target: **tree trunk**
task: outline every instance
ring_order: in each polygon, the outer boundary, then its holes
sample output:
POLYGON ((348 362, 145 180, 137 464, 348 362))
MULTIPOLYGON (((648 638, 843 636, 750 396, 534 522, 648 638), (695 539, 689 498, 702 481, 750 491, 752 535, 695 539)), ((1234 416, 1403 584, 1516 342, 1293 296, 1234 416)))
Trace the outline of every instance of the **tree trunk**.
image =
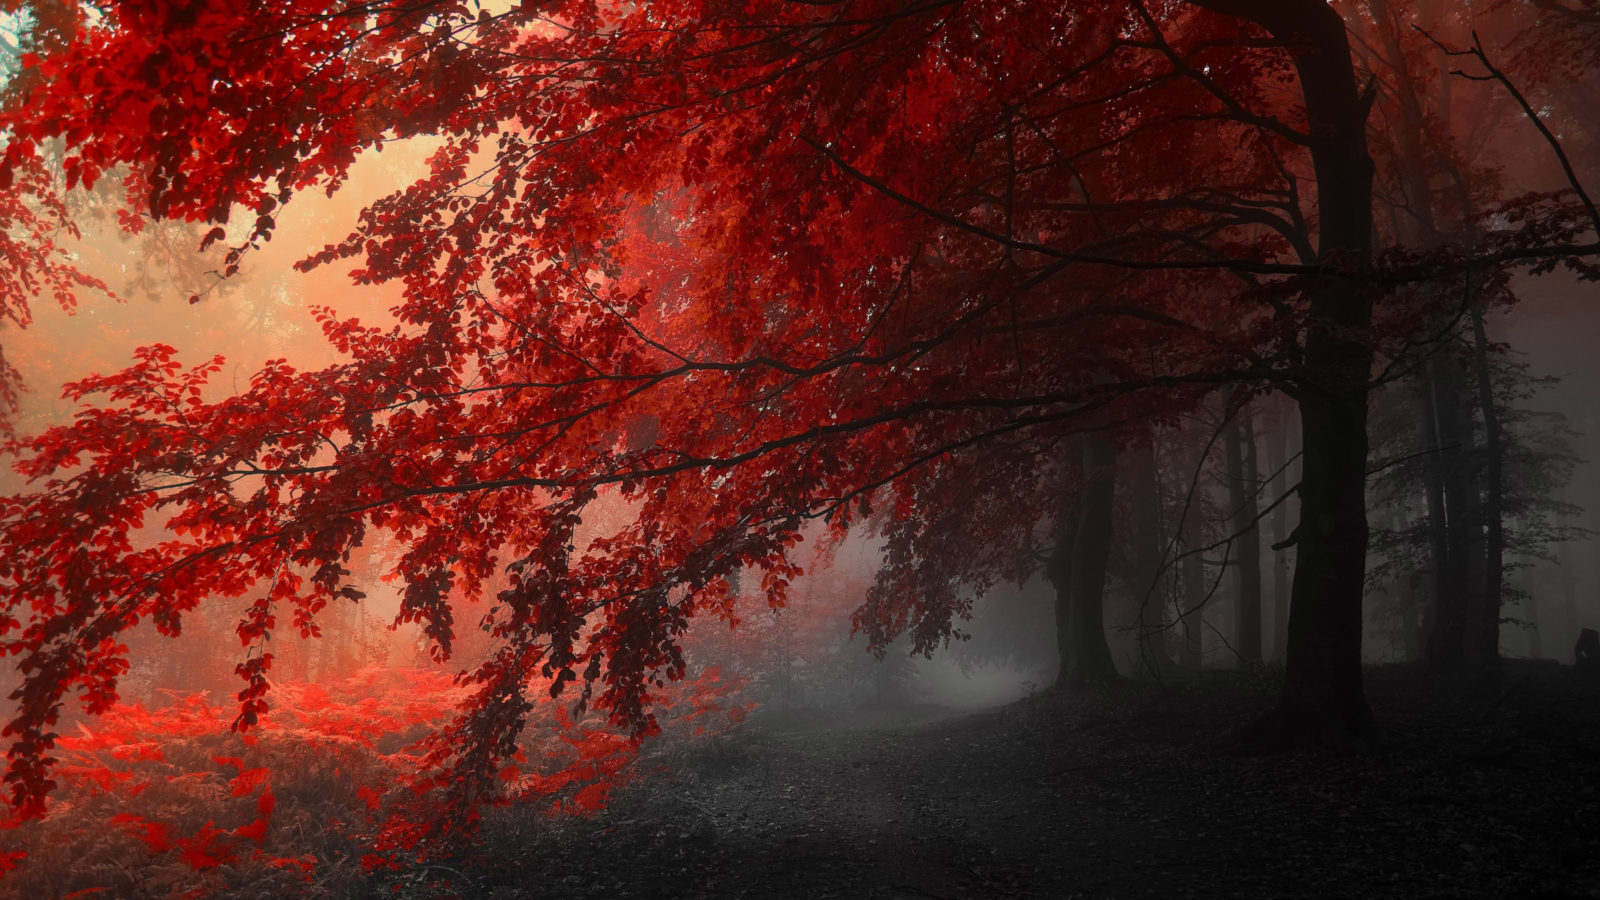
POLYGON ((1557 552, 1558 569, 1561 586, 1563 621, 1567 629, 1558 645, 1563 647, 1571 646, 1583 626, 1578 600, 1576 568, 1578 563, 1573 550, 1573 545, 1570 541, 1562 544, 1557 552))
POLYGON ((1530 594, 1528 598, 1528 606, 1526 614, 1526 620, 1527 654, 1530 659, 1541 659, 1545 658, 1542 629, 1541 631, 1542 619, 1539 608, 1538 594, 1530 594))
POLYGON ((1452 558, 1455 562, 1464 600, 1462 616, 1460 664, 1462 670, 1479 668, 1481 661, 1479 638, 1485 614, 1486 548, 1484 528, 1485 510, 1483 492, 1484 451, 1480 446, 1477 421, 1474 412, 1476 387, 1467 383, 1468 372, 1462 370, 1462 434, 1463 464, 1458 492, 1463 499, 1459 528, 1452 531, 1452 558), (1467 404, 1469 391, 1473 404, 1467 404))
POLYGON ((1434 625, 1429 640, 1428 658, 1431 665, 1442 670, 1460 669, 1465 663, 1464 652, 1468 607, 1472 597, 1470 574, 1473 558, 1480 550, 1476 536, 1475 491, 1468 462, 1468 452, 1473 440, 1462 424, 1460 414, 1461 374, 1459 364, 1447 354, 1440 354, 1430 362, 1431 399, 1439 448, 1438 459, 1444 502, 1446 551, 1444 568, 1437 574, 1434 625))
MULTIPOLYGON (((1290 512, 1294 500, 1284 496, 1293 482, 1289 460, 1292 409, 1285 407, 1268 445, 1268 468, 1277 474, 1273 488, 1274 498, 1280 500, 1272 515, 1272 531, 1274 544, 1284 544, 1291 539, 1290 512)), ((1274 550, 1272 562, 1273 574, 1273 659, 1282 663, 1287 651, 1287 627, 1290 611, 1291 583, 1291 547, 1274 550)))
POLYGON ((1114 681, 1118 676, 1105 634, 1103 607, 1106 572, 1111 550, 1117 449, 1114 438, 1106 432, 1092 432, 1082 437, 1084 483, 1070 545, 1070 565, 1058 581, 1058 643, 1063 655, 1057 686, 1073 689, 1114 681), (1067 586, 1066 598, 1061 597, 1062 587, 1067 586))
MULTIPOLYGON (((1371 297, 1351 278, 1329 274, 1310 297, 1304 351, 1305 374, 1299 388, 1304 454, 1300 496, 1302 501, 1283 696, 1275 709, 1250 735, 1271 744, 1363 745, 1376 736, 1361 677, 1362 604, 1368 531, 1365 507, 1368 391, 1373 355, 1367 335, 1371 322, 1371 297)), ((1372 247, 1372 163, 1366 144, 1367 105, 1357 84, 1344 19, 1323 0, 1196 0, 1206 7, 1249 17, 1293 49, 1307 116, 1319 217, 1320 258, 1358 262, 1370 256, 1372 247)))
POLYGON ((1083 497, 1069 490, 1078 468, 1075 462, 1068 458, 1076 438, 1068 438, 1063 446, 1059 478, 1061 483, 1053 528, 1053 550, 1045 572, 1055 589, 1055 622, 1058 657, 1057 685, 1064 685, 1069 679, 1070 662, 1073 655, 1072 630, 1072 604, 1073 584, 1072 573, 1077 564, 1073 556, 1083 497))
POLYGON ((1194 487, 1179 525, 1180 543, 1184 554, 1181 564, 1183 644, 1181 658, 1184 667, 1196 671, 1204 667, 1203 639, 1204 607, 1207 591, 1204 563, 1200 549, 1203 539, 1201 509, 1201 498, 1204 490, 1201 484, 1201 471, 1205 461, 1202 449, 1197 446, 1182 478, 1194 487))
POLYGON ((1474 341, 1474 366, 1476 370, 1479 406, 1484 429, 1485 469, 1481 518, 1484 524, 1484 571, 1472 643, 1467 649, 1469 661, 1477 668, 1495 668, 1499 662, 1499 627, 1502 610, 1502 595, 1504 576, 1504 540, 1502 486, 1503 445, 1488 359, 1488 344, 1481 308, 1474 307, 1470 312, 1474 341))
MULTIPOLYGON (((1423 619, 1426 609, 1426 604, 1419 595, 1421 573, 1404 573, 1395 579, 1392 597, 1398 620, 1396 647, 1398 659, 1408 662, 1420 660, 1424 655, 1425 633, 1423 619)), ((1397 503, 1388 507, 1390 533, 1397 535, 1406 534, 1416 527, 1410 517, 1409 504, 1397 503)))
POLYGON ((1423 468, 1428 515, 1428 530, 1431 577, 1430 591, 1422 618, 1422 629, 1424 637, 1424 656, 1432 660, 1436 654, 1435 635, 1442 637, 1442 617, 1445 613, 1445 607, 1451 600, 1449 545, 1443 474, 1444 452, 1439 435, 1435 399, 1437 395, 1433 366, 1430 361, 1421 380, 1422 427, 1425 447, 1432 453, 1423 468))
POLYGON ((1258 665, 1262 660, 1262 618, 1259 527, 1257 528, 1259 476, 1253 426, 1249 407, 1240 410, 1226 427, 1225 447, 1229 500, 1231 512, 1230 533, 1234 535, 1231 555, 1236 562, 1235 582, 1237 611, 1235 648, 1242 666, 1258 665))
POLYGON ((1142 440, 1129 450, 1124 474, 1136 520, 1134 524, 1134 570, 1131 587, 1136 606, 1135 625, 1138 631, 1141 666, 1158 672, 1170 666, 1171 660, 1166 650, 1167 593, 1162 582, 1164 553, 1162 548, 1160 494, 1153 436, 1150 440, 1142 440))
MULTIPOLYGON (((1424 375, 1424 437, 1437 454, 1428 469, 1429 538, 1433 569, 1433 595, 1428 624, 1428 660, 1443 669, 1459 668, 1474 653, 1468 623, 1480 618, 1482 599, 1471 571, 1482 550, 1476 546, 1476 489, 1468 469, 1467 436, 1459 421, 1463 377, 1460 365, 1446 352, 1431 359, 1424 375)), ((1429 167, 1426 134, 1430 126, 1420 91, 1407 62, 1401 36, 1408 26, 1386 0, 1368 0, 1392 78, 1392 87, 1401 116, 1392 130, 1399 146, 1395 159, 1401 196, 1396 205, 1404 212, 1397 233, 1404 241, 1423 249, 1437 247, 1444 241, 1429 167)), ((1450 79, 1441 79, 1440 112, 1448 122, 1450 79)), ((1471 209, 1464 203, 1457 229, 1470 219, 1471 209)), ((1457 177, 1455 184, 1462 189, 1466 183, 1457 177)))

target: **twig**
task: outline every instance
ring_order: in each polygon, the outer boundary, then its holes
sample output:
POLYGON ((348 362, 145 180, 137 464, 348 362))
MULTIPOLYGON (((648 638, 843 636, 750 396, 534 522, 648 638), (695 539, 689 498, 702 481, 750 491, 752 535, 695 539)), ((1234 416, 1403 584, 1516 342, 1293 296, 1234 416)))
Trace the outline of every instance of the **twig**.
POLYGON ((1476 30, 1472 31, 1472 47, 1468 50, 1459 50, 1449 47, 1420 26, 1413 27, 1449 57, 1474 56, 1487 72, 1488 76, 1477 76, 1457 70, 1451 73, 1473 80, 1495 80, 1507 91, 1553 152, 1562 168, 1570 186, 1585 209, 1596 232, 1600 235, 1600 210, 1585 189, 1559 139, 1549 129, 1526 98, 1505 73, 1490 61, 1476 30))

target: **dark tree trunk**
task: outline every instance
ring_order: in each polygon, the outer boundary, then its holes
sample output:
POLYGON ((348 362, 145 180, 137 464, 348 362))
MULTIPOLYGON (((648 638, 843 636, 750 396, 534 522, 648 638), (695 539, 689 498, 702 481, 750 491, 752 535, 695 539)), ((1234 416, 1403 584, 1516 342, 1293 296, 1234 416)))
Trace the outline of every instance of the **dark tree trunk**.
MULTIPOLYGON (((1285 407, 1280 421, 1268 443, 1268 469, 1277 474, 1274 480, 1273 491, 1274 498, 1280 501, 1272 512, 1272 531, 1274 544, 1287 544, 1291 534, 1291 506, 1295 501, 1284 496, 1293 480, 1289 463, 1292 409, 1285 407)), ((1292 547, 1285 546, 1273 552, 1273 659, 1280 662, 1285 658, 1287 647, 1287 627, 1290 611, 1292 559, 1292 547)))
POLYGON ((1567 629, 1563 637, 1562 644, 1575 639, 1583 625, 1579 609, 1576 571, 1577 563, 1571 542, 1562 543, 1558 551, 1558 568, 1561 587, 1563 622, 1567 629))
MULTIPOLYGON (((1275 709, 1251 735, 1272 744, 1363 745, 1376 736, 1361 677, 1362 602, 1368 532, 1365 505, 1368 391, 1373 355, 1367 336, 1371 321, 1371 299, 1353 279, 1329 274, 1310 299, 1304 349, 1305 375, 1299 388, 1304 454, 1300 495, 1302 503, 1283 696, 1275 709)), ((1308 121, 1319 217, 1319 252, 1322 258, 1358 261, 1371 255, 1373 165, 1366 146, 1367 105, 1357 84, 1344 19, 1323 0, 1198 0, 1203 6, 1247 17, 1263 26, 1293 49, 1308 121)))
POLYGON ((1499 633, 1504 575, 1504 546, 1502 486, 1503 444, 1488 358, 1488 344, 1481 308, 1473 308, 1470 313, 1474 342, 1474 366, 1476 370, 1479 408, 1484 428, 1484 488, 1480 518, 1484 524, 1483 541, 1484 569, 1479 602, 1471 640, 1467 650, 1469 662, 1476 667, 1493 668, 1499 663, 1499 633))
POLYGON ((1442 670, 1457 670, 1465 665, 1465 645, 1469 607, 1474 603, 1474 560, 1482 551, 1479 535, 1476 490, 1469 461, 1473 437, 1460 418, 1462 373, 1456 359, 1443 353, 1431 362, 1432 403, 1439 446, 1438 460, 1444 494, 1446 551, 1444 569, 1439 573, 1434 628, 1429 640, 1429 663, 1442 670))
POLYGON ((1428 513, 1428 530, 1431 577, 1430 591, 1423 615, 1424 656, 1437 662, 1436 655, 1443 645, 1434 642, 1443 639, 1443 617, 1448 614, 1446 607, 1454 600, 1448 574, 1450 570, 1448 527, 1444 491, 1444 451, 1440 440, 1435 399, 1438 393, 1435 386, 1434 364, 1430 363, 1422 378, 1421 391, 1424 446, 1432 452, 1423 469, 1428 513))
MULTIPOLYGON (((1436 455, 1427 468, 1427 499, 1430 513, 1429 544, 1432 567, 1432 596, 1426 622, 1429 660, 1438 668, 1458 669, 1466 658, 1463 641, 1470 645, 1468 622, 1481 598, 1474 593, 1476 581, 1469 573, 1479 551, 1473 544, 1475 488, 1467 468, 1466 435, 1460 423, 1462 376, 1460 364, 1446 352, 1432 359, 1424 373, 1423 436, 1436 455)), ((1419 89, 1406 60, 1401 37, 1407 26, 1387 0, 1370 0, 1379 38, 1391 73, 1400 116, 1393 129, 1399 148, 1395 161, 1402 195, 1397 201, 1397 234, 1410 245, 1425 249, 1439 246, 1443 240, 1429 168, 1425 137, 1430 124, 1419 89)), ((1449 112, 1449 79, 1441 79, 1440 112, 1449 112)), ((1471 213, 1467 206, 1462 206, 1463 219, 1471 213)), ((1466 184, 1457 177, 1455 184, 1462 189, 1466 184)))
POLYGON ((1077 564, 1073 555, 1083 496, 1068 489, 1077 470, 1075 461, 1067 459, 1074 439, 1069 438, 1062 452, 1061 484, 1053 528, 1053 550, 1045 573, 1055 588, 1055 621, 1058 656, 1057 685, 1065 684, 1068 679, 1070 664, 1073 652, 1072 637, 1072 606, 1073 582, 1072 573, 1077 564))
MULTIPOLYGON (((1418 578, 1412 574, 1403 574, 1395 580, 1394 597, 1399 619, 1398 642, 1399 658, 1408 662, 1423 659, 1425 634, 1422 621, 1426 606, 1418 596, 1418 578)), ((1392 504, 1389 509, 1391 534, 1404 534, 1414 528, 1408 514, 1409 510, 1405 504, 1392 504)))
POLYGON ((1226 428, 1225 437, 1226 466, 1231 514, 1230 533, 1234 535, 1232 557, 1237 562, 1235 579, 1237 611, 1235 647, 1240 665, 1258 665, 1262 660, 1262 616, 1259 530, 1257 526, 1259 477, 1253 425, 1250 412, 1247 407, 1240 410, 1226 428))
POLYGON ((1171 665, 1171 660, 1166 650, 1167 596, 1162 584, 1163 560, 1159 482, 1153 438, 1134 444, 1127 455, 1124 476, 1136 520, 1134 524, 1135 553, 1132 592, 1137 605, 1135 623, 1139 638, 1140 665, 1158 671, 1171 665))
POLYGON ((1077 519, 1071 544, 1071 564, 1058 586, 1058 638, 1065 638, 1058 685, 1073 689, 1114 681, 1118 676, 1105 634, 1103 609, 1104 589, 1112 539, 1117 448, 1114 438, 1106 432, 1093 432, 1082 437, 1083 465, 1085 484, 1077 511, 1077 519), (1060 584, 1071 585, 1065 603, 1066 621, 1061 623, 1060 584))
POLYGON ((1462 618, 1462 649, 1460 654, 1461 668, 1476 668, 1480 662, 1477 641, 1484 614, 1486 566, 1485 522, 1483 488, 1484 451, 1479 443, 1478 424, 1469 403, 1468 392, 1475 399, 1476 389, 1467 383, 1468 372, 1462 370, 1461 395, 1462 444, 1463 462, 1458 493, 1463 498, 1459 529, 1452 530, 1452 558, 1456 563, 1465 599, 1462 618))
MULTIPOLYGON (((1074 689, 1115 680, 1117 673, 1105 634, 1103 609, 1104 585, 1111 547, 1117 446, 1109 434, 1092 433, 1067 442, 1081 453, 1083 487, 1075 496, 1063 487, 1056 519, 1054 556, 1047 572, 1056 589, 1056 623, 1059 663, 1057 687, 1074 689)), ((1077 467, 1068 462, 1062 466, 1064 484, 1070 484, 1070 473, 1077 467)))
POLYGON ((1542 630, 1541 631, 1542 620, 1539 608, 1538 595, 1534 594, 1529 596, 1526 617, 1527 656, 1531 659, 1545 659, 1542 630))
POLYGON ((1181 606, 1183 642, 1181 660, 1184 667, 1194 670, 1203 669, 1204 661, 1203 628, 1204 624, 1204 606, 1208 592, 1204 563, 1200 549, 1203 540, 1201 506, 1202 487, 1200 474, 1205 461, 1202 449, 1196 446, 1190 465, 1185 466, 1183 477, 1185 485, 1193 488, 1179 524, 1180 543, 1184 554, 1180 565, 1182 588, 1181 606))
MULTIPOLYGON (((1362 603, 1367 532, 1364 503, 1366 445, 1364 390, 1345 388, 1328 397, 1308 392, 1302 406, 1306 470, 1301 483, 1303 507, 1293 591, 1284 695, 1273 715, 1274 741, 1343 746, 1375 736, 1361 678, 1362 603)), ((1366 353, 1336 346, 1325 348, 1332 360, 1366 353)), ((1339 337, 1323 336, 1329 344, 1344 343, 1339 337)), ((1307 344, 1319 343, 1314 333, 1307 344)))

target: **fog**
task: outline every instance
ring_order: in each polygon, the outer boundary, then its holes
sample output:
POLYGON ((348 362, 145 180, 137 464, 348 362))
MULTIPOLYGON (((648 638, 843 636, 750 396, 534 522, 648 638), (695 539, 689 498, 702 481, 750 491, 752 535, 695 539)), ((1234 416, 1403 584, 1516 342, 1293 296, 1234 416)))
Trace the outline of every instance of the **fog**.
MULTIPOLYGON (((106 213, 90 217, 75 251, 87 272, 106 281, 114 298, 88 295, 71 311, 43 303, 12 352, 28 388, 18 420, 20 432, 35 432, 69 419, 73 409, 58 396, 63 382, 126 365, 135 347, 157 342, 174 345, 186 362, 222 354, 228 365, 212 385, 213 399, 241 386, 264 361, 279 357, 308 370, 336 362, 312 315, 316 306, 379 324, 398 295, 392 286, 355 285, 335 266, 299 273, 293 263, 343 237, 359 208, 422 172, 431 143, 411 140, 363 158, 336 199, 307 194, 288 207, 274 241, 247 255, 240 274, 220 278, 221 247, 200 253, 198 226, 160 222, 130 236, 106 213)), ((951 712, 1004 704, 1040 691, 1055 681, 1054 586, 1043 577, 985 587, 956 641, 928 656, 909 652, 905 639, 886 646, 882 663, 872 657, 865 634, 852 635, 848 617, 863 601, 881 562, 881 538, 865 524, 838 547, 808 559, 786 610, 747 609, 738 637, 717 634, 721 621, 697 623, 695 659, 729 665, 763 707, 795 710, 904 705, 951 712), (764 646, 767 632, 784 635, 785 647, 764 646), (732 649, 745 639, 763 649, 741 655, 732 649)), ((1570 429, 1571 473, 1550 497, 1571 509, 1541 514, 1547 535, 1511 558, 1507 584, 1517 601, 1507 607, 1500 648, 1505 656, 1570 661, 1578 631, 1600 622, 1600 513, 1590 501, 1600 489, 1600 419, 1593 401, 1600 365, 1591 343, 1600 326, 1593 286, 1558 275, 1522 281, 1518 304, 1489 318, 1489 332, 1507 361, 1524 361, 1529 382, 1547 379, 1516 400, 1518 410, 1559 416, 1554 427, 1570 429)), ((1175 535, 1172 507, 1192 482, 1206 540, 1227 533, 1227 475, 1218 440, 1202 462, 1194 452, 1223 429, 1219 406, 1157 436, 1164 559, 1156 573, 1133 572, 1131 560, 1114 561, 1107 603, 1107 636, 1122 674, 1159 681, 1165 670, 1140 649, 1153 641, 1173 661, 1196 639, 1206 668, 1248 668, 1235 648, 1237 562, 1201 552, 1204 592, 1198 615, 1185 615, 1195 598, 1183 596, 1181 571, 1192 557, 1175 535)), ((414 626, 390 632, 401 586, 385 568, 398 557, 394 547, 368 546, 367 597, 356 612, 330 625, 360 631, 373 661, 418 663, 414 626)), ((1297 447, 1296 420, 1280 397, 1266 396, 1249 406, 1261 470, 1257 505, 1266 507, 1283 497, 1283 512, 1261 519, 1263 546, 1286 538, 1276 530, 1293 526, 1292 461, 1272 480, 1273 446, 1297 447)), ((1422 646, 1389 609, 1397 585, 1380 551, 1368 563, 1379 575, 1368 598, 1365 656, 1376 663, 1416 659, 1422 646)), ((1269 667, 1281 661, 1281 609, 1274 597, 1291 565, 1292 552, 1264 549, 1262 554, 1264 654, 1269 667)), ((141 695, 187 686, 167 683, 144 666, 131 679, 141 695)), ((207 690, 231 693, 230 676, 219 660, 207 690)), ((1376 405, 1412 390, 1404 380, 1381 389, 1376 405)), ((1374 463, 1390 458, 1381 434, 1374 439, 1374 463)), ((1124 505, 1118 534, 1137 530, 1124 505)), ((1385 527, 1383 507, 1373 507, 1374 528, 1385 527)), ((229 614, 217 609, 213 626, 225 629, 229 614)), ((104 192, 81 202, 105 205, 104 192)), ((1048 523, 1038 524, 1037 538, 1047 539, 1048 523)), ((617 507, 613 525, 631 514, 617 507)), ((8 471, 7 488, 22 486, 8 471)), ((165 653, 188 653, 181 642, 165 653)))

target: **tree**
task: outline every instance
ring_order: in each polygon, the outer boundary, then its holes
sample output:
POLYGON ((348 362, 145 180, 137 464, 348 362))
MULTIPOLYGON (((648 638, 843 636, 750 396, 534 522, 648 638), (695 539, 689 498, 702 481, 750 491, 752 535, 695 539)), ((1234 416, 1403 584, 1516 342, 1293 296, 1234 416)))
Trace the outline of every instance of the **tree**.
POLYGON ((1169 594, 1163 524, 1167 517, 1163 515, 1161 483, 1155 433, 1151 430, 1146 434, 1138 435, 1125 458, 1127 464, 1118 477, 1126 484, 1125 494, 1129 495, 1128 519, 1134 524, 1128 539, 1132 546, 1126 578, 1134 609, 1133 624, 1138 637, 1139 665, 1159 675, 1173 664, 1166 640, 1171 620, 1167 612, 1169 594))
MULTIPOLYGON (((1486 215, 1513 186, 1533 190, 1550 162, 1562 165, 1580 203, 1592 207, 1559 143, 1533 112, 1525 95, 1491 59, 1478 32, 1441 16, 1439 3, 1403 4, 1370 0, 1352 23, 1366 33, 1367 66, 1385 75, 1377 110, 1389 126, 1377 134, 1386 147, 1380 154, 1380 230, 1390 242, 1421 249, 1476 243, 1486 215), (1541 160, 1527 159, 1526 141, 1535 131, 1515 128, 1525 115, 1556 150, 1541 160), (1475 82, 1443 77, 1443 67, 1470 64, 1475 82), (1508 171, 1507 160, 1518 160, 1516 170, 1508 171), (1452 51, 1449 41, 1467 48, 1452 51)), ((1429 566, 1433 575, 1427 656, 1436 667, 1492 669, 1497 662, 1507 552, 1503 463, 1508 455, 1485 321, 1487 310, 1517 302, 1512 282, 1504 271, 1470 267, 1457 279, 1410 286, 1410 292, 1439 295, 1429 343, 1433 349, 1422 367, 1421 431, 1437 462, 1420 466, 1427 480, 1429 566), (1457 352, 1465 326, 1467 352, 1457 352)), ((1544 28, 1534 4, 1494 6, 1484 24, 1520 43, 1544 28)), ((1564 54, 1520 65, 1536 89, 1549 77, 1549 67, 1587 55, 1569 47, 1564 54)))
MULTIPOLYGON (((235 397, 203 400, 216 360, 185 369, 168 347, 146 347, 127 370, 74 383, 73 400, 95 399, 75 420, 16 446, 35 491, 0 501, 5 646, 23 669, 8 777, 18 802, 34 809, 49 786, 47 758, 66 693, 80 690, 90 713, 107 707, 128 664, 117 636, 145 619, 171 634, 203 598, 237 598, 243 645, 240 728, 264 710, 279 617, 306 633, 328 604, 350 602, 349 556, 381 534, 403 545, 401 621, 418 623, 444 659, 458 636, 451 597, 479 597, 504 572, 485 619, 497 651, 464 676, 473 700, 436 758, 461 803, 485 798, 529 711, 525 688, 538 675, 646 735, 655 691, 685 671, 680 639, 693 616, 729 611, 734 573, 754 568, 767 603, 781 606, 800 567, 789 557, 809 519, 824 518, 840 535, 875 509, 897 524, 940 514, 925 504, 975 468, 1007 477, 981 487, 1032 526, 1056 506, 1047 475, 1069 441, 1177 413, 1220 385, 1277 385, 1295 393, 1304 430, 1301 511, 1285 695, 1263 733, 1274 740, 1343 743, 1372 734, 1358 671, 1366 530, 1363 494, 1375 283, 1430 275, 1426 262, 1395 275, 1374 269, 1367 109, 1341 17, 1321 0, 1206 0, 1159 5, 861 1, 833 4, 548 3, 492 12, 467 6, 318 3, 287 6, 111 7, 59 52, 28 60, 39 82, 7 115, 0 186, 19 192, 44 143, 61 138, 67 187, 129 172, 129 205, 141 215, 222 223, 244 212, 244 235, 224 259, 230 269, 274 233, 297 192, 338 189, 356 155, 417 134, 440 141, 426 177, 365 209, 351 237, 308 258, 308 268, 354 259, 356 280, 404 286, 393 324, 362 324, 322 312, 323 333, 346 361, 315 372, 270 363, 235 397), (631 513, 587 542, 577 534, 602 508, 631 513)), ((917 640, 948 636, 959 601, 877 595, 878 641, 914 621, 917 640)), ((1568 259, 1593 250, 1550 202, 1525 210, 1549 228, 1518 238, 1537 259, 1568 259)), ((1099 593, 1106 550, 1083 535, 1076 591, 1099 593)), ((1090 481, 1083 526, 1111 504, 1111 481, 1090 481)), ((1089 436, 1088 468, 1111 468, 1115 446, 1089 436)), ((1523 245, 1484 241, 1507 260, 1523 245)))
MULTIPOLYGON (((1552 560, 1559 544, 1584 537, 1586 532, 1572 524, 1580 511, 1558 499, 1576 464, 1572 432, 1561 414, 1536 410, 1530 405, 1555 384, 1555 379, 1531 377, 1528 364, 1501 348, 1487 358, 1503 438, 1499 451, 1504 480, 1499 501, 1504 522, 1504 570, 1509 576, 1539 560, 1552 560)), ((1431 441, 1414 427, 1415 408, 1422 405, 1427 385, 1410 378, 1383 391, 1382 415, 1374 427, 1375 438, 1384 442, 1387 462, 1376 462, 1374 506, 1387 521, 1376 533, 1373 551, 1380 560, 1369 575, 1373 593, 1388 601, 1380 616, 1397 623, 1402 633, 1397 644, 1418 658, 1429 625, 1437 625, 1436 614, 1423 615, 1424 600, 1440 605, 1430 596, 1432 555, 1430 546, 1435 530, 1427 515, 1415 516, 1411 510, 1430 510, 1423 498, 1437 479, 1441 460, 1431 450, 1431 441)), ((1458 622, 1456 635, 1463 657, 1474 641, 1478 665, 1487 670, 1497 655, 1504 612, 1496 609, 1491 622, 1486 604, 1478 604, 1479 618, 1469 632, 1464 621, 1458 622)), ((1468 460, 1472 492, 1489 494, 1482 475, 1491 459, 1486 444, 1476 442, 1468 460)), ((1460 397, 1459 417, 1473 434, 1483 431, 1481 401, 1476 391, 1460 397)), ((1504 606, 1523 605, 1517 617, 1528 623, 1535 598, 1508 578, 1501 593, 1504 606)), ((1468 523, 1480 538, 1475 549, 1488 560, 1489 503, 1483 502, 1477 518, 1468 523)), ((1471 328, 1457 328, 1452 345, 1441 351, 1469 359, 1473 353, 1471 328)), ((1480 579, 1474 587, 1478 597, 1492 596, 1480 579)), ((1487 564, 1475 567, 1471 573, 1479 579, 1487 577, 1487 564)))
POLYGON ((1260 564, 1259 506, 1257 496, 1261 489, 1254 428, 1250 409, 1242 406, 1233 412, 1233 420, 1225 425, 1225 459, 1230 511, 1230 531, 1234 536, 1229 546, 1236 566, 1237 638, 1236 650, 1242 664, 1249 665, 1262 663, 1262 590, 1260 564))
POLYGON ((1081 471, 1085 486, 1074 503, 1067 491, 1061 491, 1063 507, 1056 512, 1055 547, 1049 572, 1057 593, 1057 627, 1061 664, 1057 684, 1071 689, 1113 680, 1117 674, 1104 629, 1104 590, 1112 542, 1117 446, 1112 435, 1092 432, 1081 439, 1081 471))

